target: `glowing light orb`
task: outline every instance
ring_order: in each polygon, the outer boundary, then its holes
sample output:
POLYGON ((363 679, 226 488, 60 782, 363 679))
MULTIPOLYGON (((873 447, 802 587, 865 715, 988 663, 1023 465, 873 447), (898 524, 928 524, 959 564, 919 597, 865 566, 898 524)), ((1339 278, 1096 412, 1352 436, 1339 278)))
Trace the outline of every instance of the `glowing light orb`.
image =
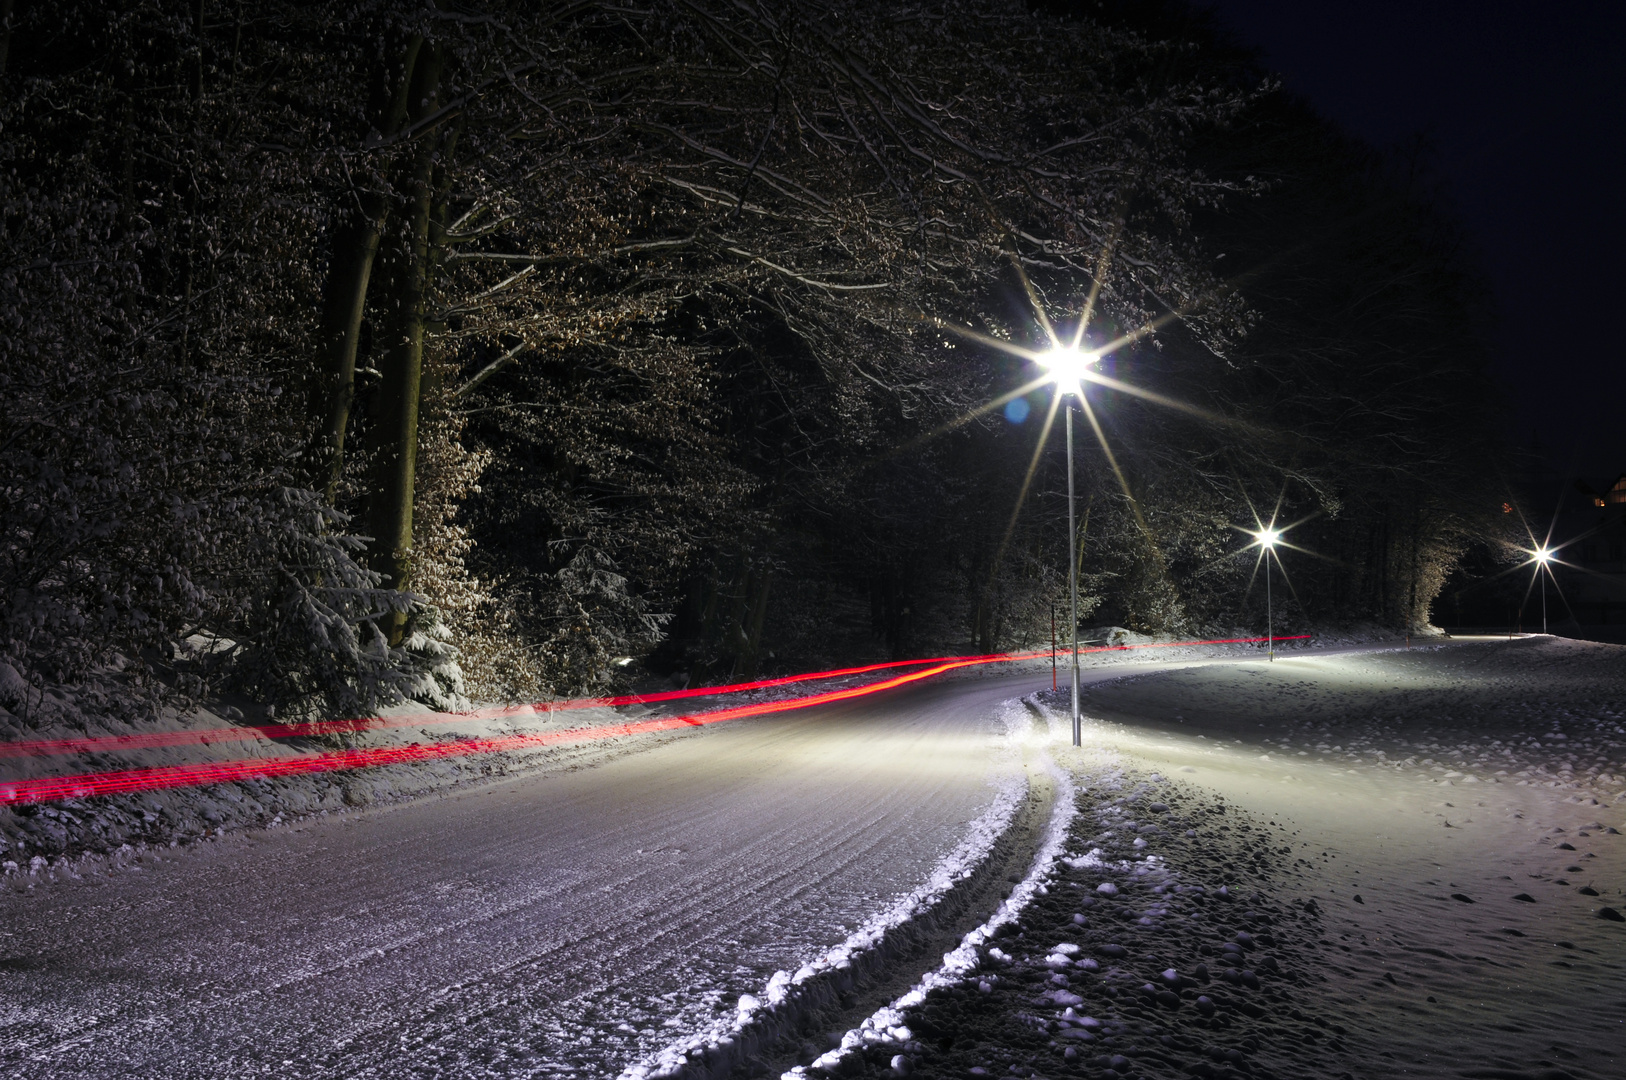
POLYGON ((1082 394, 1082 383, 1100 358, 1098 353, 1085 351, 1073 346, 1063 346, 1050 350, 1039 359, 1059 389, 1064 393, 1082 394))
POLYGON ((1268 548, 1272 548, 1281 540, 1283 535, 1281 531, 1267 528, 1254 534, 1258 543, 1263 547, 1268 548))
POLYGON ((1537 549, 1533 554, 1534 561, 1541 565, 1545 565, 1554 558, 1554 552, 1545 547, 1537 549))

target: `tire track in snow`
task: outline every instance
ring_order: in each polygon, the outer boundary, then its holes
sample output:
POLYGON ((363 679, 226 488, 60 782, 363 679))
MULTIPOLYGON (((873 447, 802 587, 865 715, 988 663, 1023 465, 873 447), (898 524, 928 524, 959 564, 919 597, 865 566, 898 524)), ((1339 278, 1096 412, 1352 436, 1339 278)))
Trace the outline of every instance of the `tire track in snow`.
POLYGON ((830 996, 830 984, 847 982, 857 962, 885 963, 884 957, 877 957, 889 935, 930 914, 953 892, 977 875, 987 862, 999 841, 1008 833, 1029 790, 1028 773, 1018 765, 1022 731, 1028 727, 1027 713, 1014 701, 1003 703, 999 716, 1006 729, 1001 755, 1007 759, 997 796, 988 809, 971 823, 962 842, 940 861, 923 884, 885 910, 876 913, 841 944, 811 957, 794 972, 778 970, 759 994, 742 994, 732 1016, 718 1018, 624 1069, 619 1080, 644 1080, 685 1076, 726 1076, 752 1050, 771 1045, 802 1016, 823 1006, 830 996))
MULTIPOLYGON (((981 963, 976 949, 991 940, 1000 927, 1017 919, 1033 897, 1045 889, 1045 884, 1066 844, 1067 833, 1076 815, 1077 788, 1070 772, 1058 766, 1042 743, 1039 749, 1043 768, 1055 785, 1056 792, 1045 833, 1026 875, 1018 882, 996 911, 981 925, 964 936, 956 948, 943 956, 941 965, 925 974, 911 989, 843 1034, 840 1046, 813 1060, 811 1067, 827 1070, 837 1069, 845 1056, 873 1043, 908 1040, 909 1034, 904 1025, 904 1011, 920 1004, 930 991, 966 981, 981 963)), ((1045 720, 1052 738, 1056 737, 1061 724, 1050 711, 1034 707, 1045 720)), ((782 1074, 781 1080, 807 1080, 806 1067, 798 1066, 782 1074)))
POLYGON ((961 685, 731 733, 722 730, 584 773, 520 778, 458 797, 210 845, 117 879, 85 882, 5 901, 44 967, 6 973, 9 1003, 0 1003, 0 1065, 40 1077, 131 1075, 490 1076, 547 1075, 565 1068, 600 1076, 666 1043, 660 1020, 676 1012, 691 1030, 712 1022, 717 996, 761 987, 769 974, 848 936, 847 927, 916 885, 993 797, 986 783, 991 702, 1011 692, 961 685))

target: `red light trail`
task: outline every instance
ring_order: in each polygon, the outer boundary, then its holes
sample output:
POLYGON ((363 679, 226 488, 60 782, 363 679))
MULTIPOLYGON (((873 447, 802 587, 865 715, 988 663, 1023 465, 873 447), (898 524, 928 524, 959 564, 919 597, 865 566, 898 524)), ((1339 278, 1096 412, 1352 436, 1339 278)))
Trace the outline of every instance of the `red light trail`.
MULTIPOLYGON (((253 757, 221 762, 136 768, 52 778, 0 781, 0 805, 13 805, 418 762, 673 730, 833 703, 888 690, 955 669, 991 663, 1051 657, 1051 650, 1037 652, 909 661, 805 674, 728 686, 558 703, 549 711, 725 694, 904 666, 933 666, 858 686, 782 700, 727 707, 700 713, 583 728, 436 743, 311 753, 279 758, 253 757)), ((151 734, 192 736, 170 742, 145 742, 146 736, 121 736, 72 740, 46 740, 8 744, 6 756, 212 742, 242 731, 242 738, 277 737, 370 729, 354 725, 403 726, 514 715, 529 706, 513 706, 472 712, 283 725, 270 727, 151 734)), ((1239 638, 1080 649, 1092 653, 1156 647, 1256 643, 1264 638, 1239 638)), ((1304 640, 1308 634, 1274 640, 1304 640)))
POLYGON ((892 668, 934 664, 954 660, 975 660, 989 662, 1000 657, 945 657, 884 663, 719 686, 691 688, 645 694, 492 707, 478 710, 247 726, 18 742, 0 745, 0 758, 190 745, 207 745, 220 742, 300 737, 499 718, 505 716, 653 703, 702 696, 717 696, 802 682, 847 676, 892 668))

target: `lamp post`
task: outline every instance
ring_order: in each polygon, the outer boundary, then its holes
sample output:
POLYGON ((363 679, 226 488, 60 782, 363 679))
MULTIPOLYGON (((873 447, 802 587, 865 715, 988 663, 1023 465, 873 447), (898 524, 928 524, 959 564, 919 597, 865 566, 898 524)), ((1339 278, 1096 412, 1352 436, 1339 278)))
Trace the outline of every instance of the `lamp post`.
POLYGON ((1072 646, 1071 709, 1072 729, 1072 745, 1081 746, 1081 717, 1079 696, 1078 604, 1077 572, 1078 568, 1076 529, 1073 432, 1073 419, 1071 405, 1064 400, 1066 437, 1069 541, 1068 555, 1070 592, 1070 619, 1072 646))
POLYGON ((1059 394, 1064 398, 1067 464, 1070 612, 1072 653, 1071 690, 1072 745, 1081 746, 1081 718, 1079 694, 1078 588, 1077 581, 1078 568, 1072 407, 1065 400, 1066 394, 1074 394, 1082 398, 1082 382, 1087 371, 1099 358, 1097 354, 1082 351, 1075 347, 1056 347, 1040 359, 1049 372, 1059 394))
POLYGON ((1267 588, 1267 659, 1272 662, 1274 658, 1273 609, 1271 583, 1271 562, 1274 557, 1274 547, 1281 538, 1281 532, 1267 527, 1254 534, 1258 543, 1264 552, 1267 588))
POLYGON ((1553 556, 1550 549, 1544 546, 1537 549, 1533 556, 1537 566, 1537 573, 1540 578, 1542 609, 1542 632, 1544 636, 1548 633, 1547 622, 1547 611, 1545 589, 1546 576, 1548 572, 1548 566, 1553 556))

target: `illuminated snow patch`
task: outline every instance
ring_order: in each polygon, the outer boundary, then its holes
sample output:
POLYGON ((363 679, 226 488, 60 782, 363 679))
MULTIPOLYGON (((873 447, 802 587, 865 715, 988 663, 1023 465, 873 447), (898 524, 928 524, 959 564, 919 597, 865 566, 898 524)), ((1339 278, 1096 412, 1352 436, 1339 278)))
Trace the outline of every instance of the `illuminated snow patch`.
POLYGON ((1055 807, 1030 871, 986 923, 965 935, 958 947, 944 956, 942 966, 927 974, 909 991, 844 1035, 840 1047, 821 1055, 808 1067, 798 1066, 781 1075, 781 1080, 806 1080, 807 1068, 834 1069, 847 1054, 864 1046, 881 1043, 902 1043, 910 1037, 905 1021, 905 1011, 922 1003, 930 991, 963 983, 979 966, 978 948, 991 940, 998 927, 1016 920, 1035 895, 1042 895, 1065 843, 1069 828, 1076 814, 1076 789, 1070 774, 1058 767, 1046 752, 1046 767, 1057 786, 1055 807))
MULTIPOLYGON (((781 970, 771 978, 760 995, 742 994, 733 1013, 718 1018, 622 1071, 619 1080, 644 1080, 677 1074, 695 1057, 708 1049, 729 1045, 751 1025, 784 1005, 800 985, 835 970, 850 968, 856 958, 878 946, 889 931, 925 914, 958 884, 976 871, 1008 828, 1027 793, 1026 775, 1018 768, 1002 768, 1003 775, 993 784, 997 791, 987 810, 971 823, 961 843, 935 866, 927 881, 883 911, 872 916, 842 943, 803 963, 794 974, 781 970)), ((1018 733, 1026 723, 1026 714, 1016 702, 1008 702, 999 716, 1006 728, 1001 747, 1002 764, 1009 766, 1015 756, 1018 733)), ((907 1028, 900 1038, 908 1040, 907 1028)))

